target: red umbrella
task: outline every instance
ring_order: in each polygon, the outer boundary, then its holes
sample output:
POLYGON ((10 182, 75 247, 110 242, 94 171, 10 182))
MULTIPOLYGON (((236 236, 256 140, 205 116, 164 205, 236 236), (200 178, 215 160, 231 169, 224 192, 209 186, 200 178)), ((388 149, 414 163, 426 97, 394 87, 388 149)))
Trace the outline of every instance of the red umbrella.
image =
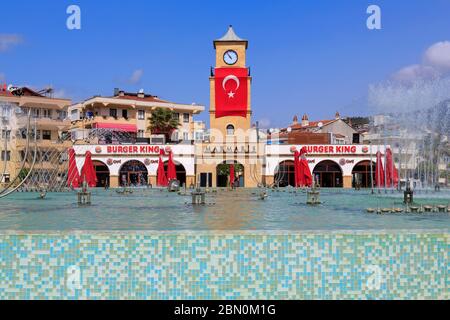
POLYGON ((312 177, 308 163, 307 159, 306 159, 305 155, 307 151, 306 147, 303 147, 300 151, 299 156, 302 158, 299 160, 300 172, 302 176, 300 182, 302 182, 302 185, 309 186, 313 185, 312 184, 312 177))
POLYGON ((386 164, 385 168, 386 172, 386 184, 387 186, 391 186, 392 182, 395 187, 398 183, 398 171, 393 163, 393 157, 392 152, 390 148, 389 147, 386 151, 386 164))
POLYGON ((380 151, 378 151, 376 155, 376 163, 375 176, 376 186, 379 188, 384 186, 384 171, 382 161, 382 155, 380 151))
POLYGON ((230 186, 233 186, 235 179, 235 173, 234 166, 232 163, 229 168, 230 182, 230 186))
POLYGON ((299 163, 299 152, 296 150, 295 149, 294 156, 294 165, 295 183, 295 187, 298 187, 299 185, 299 179, 300 175, 299 172, 300 168, 299 163))
POLYGON ((171 150, 169 153, 169 157, 167 171, 167 180, 169 181, 178 179, 177 178, 175 165, 173 159, 173 154, 171 150))
POLYGON ((76 163, 75 154, 74 148, 70 148, 69 151, 69 161, 68 168, 67 185, 70 187, 78 188, 79 186, 80 181, 80 177, 76 163))
POLYGON ((85 152, 85 161, 81 171, 81 182, 86 181, 89 187, 96 187, 97 183, 96 171, 95 170, 92 159, 92 155, 90 151, 85 152))
POLYGON ((157 171, 157 186, 161 186, 163 187, 168 186, 168 181, 165 173, 164 166, 162 158, 162 156, 164 153, 165 152, 161 149, 160 148, 160 153, 158 166, 157 171))

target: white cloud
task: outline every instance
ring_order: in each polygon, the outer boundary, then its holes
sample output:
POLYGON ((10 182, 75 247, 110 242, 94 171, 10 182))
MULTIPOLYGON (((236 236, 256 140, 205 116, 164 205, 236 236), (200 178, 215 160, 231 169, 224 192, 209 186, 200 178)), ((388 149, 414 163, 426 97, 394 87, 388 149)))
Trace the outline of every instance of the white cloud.
POLYGON ((139 69, 134 71, 128 81, 128 82, 132 84, 136 84, 140 83, 142 77, 144 73, 145 72, 141 69, 139 69))
POLYGON ((434 67, 440 70, 446 70, 444 71, 450 70, 450 41, 439 42, 434 44, 425 51, 424 58, 424 62, 429 65, 434 67))
POLYGON ((14 34, 0 34, 0 52, 4 52, 17 45, 21 43, 22 43, 22 38, 20 35, 14 34))
POLYGON ((392 75, 392 79, 396 81, 403 82, 412 82, 423 79, 431 79, 435 78, 439 76, 439 72, 434 68, 430 66, 426 66, 415 64, 416 65, 411 65, 403 68, 392 75))
POLYGON ((423 62, 421 63, 407 66, 392 74, 391 79, 397 82, 407 84, 411 84, 417 81, 425 81, 445 77, 450 74, 450 41, 441 41, 443 42, 438 42, 430 46, 423 55, 423 62))

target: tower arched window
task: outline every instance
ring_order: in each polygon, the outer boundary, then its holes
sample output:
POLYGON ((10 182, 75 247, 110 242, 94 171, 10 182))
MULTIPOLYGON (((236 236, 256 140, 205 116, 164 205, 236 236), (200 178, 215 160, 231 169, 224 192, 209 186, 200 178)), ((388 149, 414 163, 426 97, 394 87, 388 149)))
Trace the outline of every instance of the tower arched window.
POLYGON ((234 135, 234 133, 235 129, 233 125, 229 124, 226 128, 227 135, 234 135))

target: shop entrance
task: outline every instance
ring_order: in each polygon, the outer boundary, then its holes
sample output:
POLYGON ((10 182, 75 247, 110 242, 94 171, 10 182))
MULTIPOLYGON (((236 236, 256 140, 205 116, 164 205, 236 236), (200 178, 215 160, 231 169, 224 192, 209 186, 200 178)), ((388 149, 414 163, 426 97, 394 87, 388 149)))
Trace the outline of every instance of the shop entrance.
POLYGON ((121 186, 146 186, 148 182, 148 171, 146 167, 142 162, 136 160, 132 160, 124 163, 119 171, 120 183, 121 186))
MULTIPOLYGON (((355 187, 359 184, 361 188, 370 188, 372 184, 372 181, 370 175, 371 169, 370 165, 370 161, 366 160, 367 161, 362 161, 356 164, 353 169, 352 174, 353 179, 352 180, 352 186, 355 187)), ((375 184, 375 169, 376 165, 373 161, 372 164, 372 178, 375 184)))
POLYGON ((280 162, 275 171, 274 180, 274 182, 277 186, 282 187, 291 186, 295 187, 295 168, 294 161, 290 160, 288 160, 280 162))
MULTIPOLYGON (((186 171, 183 165, 180 163, 176 161, 174 161, 176 171, 176 175, 177 179, 180 183, 180 186, 184 185, 186 182, 186 171)), ((167 175, 168 165, 168 161, 167 161, 165 162, 164 163, 164 169, 167 175)))
POLYGON ((229 187, 229 176, 230 172, 229 170, 230 164, 234 164, 235 176, 235 187, 244 187, 244 166, 236 161, 225 161, 216 166, 216 175, 217 187, 229 187))
POLYGON ((97 179, 97 183, 96 187, 102 187, 109 186, 110 182, 110 174, 108 166, 102 162, 94 159, 93 163, 96 174, 97 179))
POLYGON ((330 188, 343 188, 343 182, 342 171, 339 165, 333 161, 329 160, 325 160, 318 163, 315 167, 313 171, 313 175, 317 181, 318 180, 321 187, 330 188))

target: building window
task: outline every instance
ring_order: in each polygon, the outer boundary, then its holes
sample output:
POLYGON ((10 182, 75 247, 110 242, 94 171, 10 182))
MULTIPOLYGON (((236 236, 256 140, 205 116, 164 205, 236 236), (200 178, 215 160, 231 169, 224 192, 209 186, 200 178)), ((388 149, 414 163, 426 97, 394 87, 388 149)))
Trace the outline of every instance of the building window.
POLYGON ((10 140, 11 130, 2 130, 2 139, 10 140))
POLYGON ((110 112, 110 117, 117 118, 117 109, 112 109, 111 107, 110 112))
POLYGON ((179 113, 174 112, 173 115, 173 119, 178 120, 179 120, 179 113))
POLYGON ((137 137, 140 138, 144 138, 144 130, 138 130, 137 133, 137 137))
POLYGON ((138 120, 145 120, 145 111, 143 110, 138 110, 138 120))
POLYGON ((198 141, 203 141, 203 133, 202 131, 198 131, 196 132, 195 133, 195 140, 198 141))
POLYGON ((51 131, 49 130, 43 130, 43 132, 42 139, 45 140, 51 140, 51 131))
POLYGON ((188 132, 184 132, 183 135, 183 140, 185 141, 189 140, 189 136, 188 132))
POLYGON ((190 119, 189 114, 190 113, 183 113, 183 122, 185 123, 189 123, 189 117, 190 119))
POLYGON ((11 152, 9 151, 6 152, 6 159, 5 156, 5 150, 2 150, 1 157, 2 157, 2 161, 10 161, 10 158, 11 152))
POLYGON ((122 109, 122 117, 126 119, 128 119, 128 110, 124 109, 122 109))
POLYGON ((234 126, 230 124, 230 126, 229 124, 226 128, 226 131, 227 135, 234 135, 234 130, 235 130, 234 126))
POLYGON ((51 118, 52 114, 52 110, 50 109, 45 109, 41 110, 43 111, 43 117, 46 118, 51 118))
POLYGON ((178 131, 173 131, 172 135, 171 136, 171 140, 174 141, 178 141, 178 131))
POLYGON ((33 118, 39 118, 40 116, 40 109, 33 109, 32 114, 33 118))
MULTIPOLYGON (((41 131, 40 130, 36 130, 36 140, 39 140, 41 137, 41 131)), ((34 138, 34 133, 33 136, 34 138)))

